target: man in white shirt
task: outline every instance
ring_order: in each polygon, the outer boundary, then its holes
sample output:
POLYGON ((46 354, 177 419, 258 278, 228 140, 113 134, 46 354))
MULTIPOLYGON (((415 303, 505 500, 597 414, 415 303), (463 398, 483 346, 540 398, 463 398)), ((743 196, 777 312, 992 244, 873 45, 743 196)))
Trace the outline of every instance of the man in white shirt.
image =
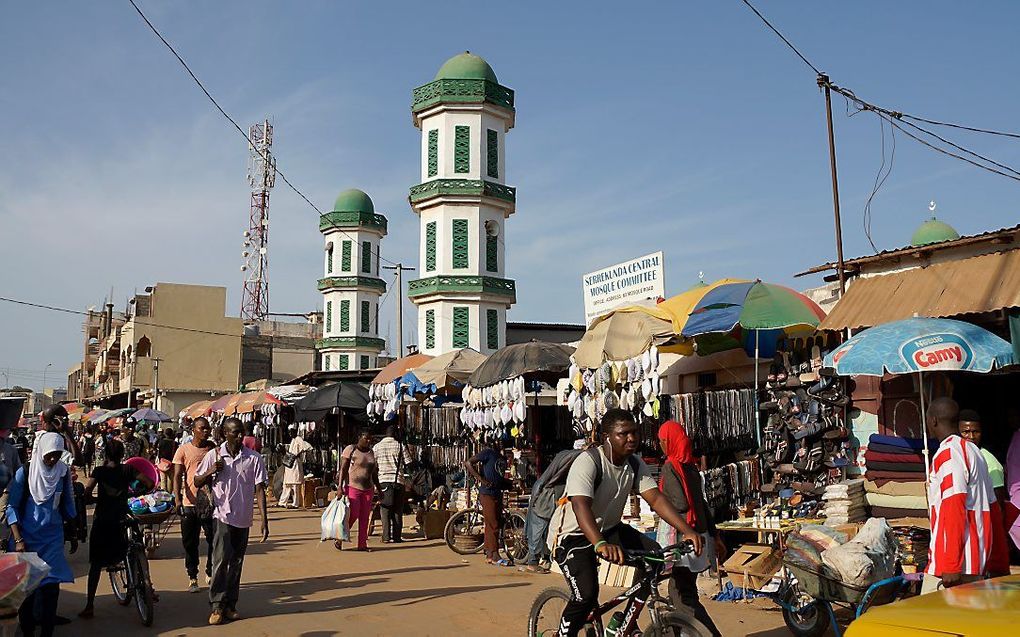
POLYGON ((640 434, 631 412, 611 408, 602 419, 601 428, 604 441, 601 446, 583 453, 576 458, 568 474, 564 497, 570 501, 559 506, 550 522, 548 541, 553 556, 565 576, 572 595, 563 612, 559 632, 560 637, 576 637, 598 602, 598 569, 597 556, 617 564, 624 564, 624 549, 650 550, 660 548, 656 542, 622 521, 624 509, 632 492, 636 491, 662 519, 678 530, 684 539, 691 542, 697 555, 702 551, 702 537, 693 530, 659 490, 646 465, 636 454, 640 441, 640 434))
POLYGON ((380 495, 380 503, 382 523, 382 539, 384 543, 401 543, 402 538, 404 495, 403 474, 411 459, 406 447, 396 439, 397 428, 391 424, 385 431, 385 437, 372 447, 378 465, 379 481, 382 491, 380 495))

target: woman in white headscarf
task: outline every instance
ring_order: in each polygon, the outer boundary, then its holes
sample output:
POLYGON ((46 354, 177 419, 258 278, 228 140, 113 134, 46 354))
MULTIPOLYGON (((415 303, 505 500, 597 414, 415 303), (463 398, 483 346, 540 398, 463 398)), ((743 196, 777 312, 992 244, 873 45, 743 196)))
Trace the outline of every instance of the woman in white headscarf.
POLYGON ((60 582, 74 582, 74 576, 64 554, 64 520, 76 518, 71 476, 68 466, 60 459, 64 449, 63 436, 52 432, 41 432, 36 437, 31 462, 19 469, 9 487, 8 507, 6 513, 12 534, 9 550, 20 552, 35 552, 50 566, 50 572, 36 591, 25 600, 19 611, 19 621, 24 635, 33 637, 38 626, 43 637, 53 636, 60 582))
MULTIPOLYGON (((301 434, 296 432, 286 451, 293 460, 291 467, 285 467, 282 492, 277 506, 291 508, 300 508, 304 506, 303 499, 303 487, 305 479, 305 473, 303 465, 304 453, 313 450, 313 446, 302 438, 301 434), (290 503, 293 497, 293 504, 290 503)), ((292 431, 297 429, 292 426, 292 431)))

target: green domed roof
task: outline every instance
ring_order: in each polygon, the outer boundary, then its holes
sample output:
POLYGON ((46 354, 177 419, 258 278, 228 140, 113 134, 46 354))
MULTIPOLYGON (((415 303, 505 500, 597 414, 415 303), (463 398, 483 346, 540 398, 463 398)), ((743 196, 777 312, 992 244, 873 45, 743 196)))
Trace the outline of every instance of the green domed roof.
POLYGON ((497 77, 490 65, 481 57, 466 51, 447 60, 441 67, 433 80, 446 79, 484 79, 498 84, 497 77))
POLYGON ((924 222, 913 234, 911 240, 911 246, 918 247, 957 239, 961 236, 952 226, 933 217, 933 218, 924 222))
POLYGON ((335 212, 355 212, 374 213, 374 205, 370 197, 364 191, 357 189, 349 189, 340 193, 336 199, 333 210, 335 212))

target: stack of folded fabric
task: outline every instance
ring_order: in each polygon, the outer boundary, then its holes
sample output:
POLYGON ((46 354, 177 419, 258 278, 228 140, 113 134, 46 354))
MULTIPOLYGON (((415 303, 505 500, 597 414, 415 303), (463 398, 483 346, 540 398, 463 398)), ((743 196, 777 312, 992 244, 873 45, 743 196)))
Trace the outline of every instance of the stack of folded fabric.
POLYGON ((885 481, 881 484, 874 481, 865 482, 866 500, 871 510, 872 517, 897 518, 928 518, 928 507, 925 482, 885 481))
MULTIPOLYGON (((881 485, 891 481, 906 482, 924 482, 926 470, 923 454, 924 440, 920 439, 872 434, 864 454, 867 478, 881 485)), ((929 449, 937 449, 938 441, 931 441, 929 449)))
POLYGON ((825 503, 821 514, 826 518, 826 525, 833 526, 858 522, 866 519, 864 479, 854 479, 827 486, 822 498, 825 503))

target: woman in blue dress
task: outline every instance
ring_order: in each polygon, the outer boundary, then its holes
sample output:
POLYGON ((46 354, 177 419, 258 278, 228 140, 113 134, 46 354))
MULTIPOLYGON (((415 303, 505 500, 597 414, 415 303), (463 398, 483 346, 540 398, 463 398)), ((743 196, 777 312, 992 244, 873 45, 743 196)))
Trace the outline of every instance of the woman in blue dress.
POLYGON ((19 469, 9 487, 7 518, 12 533, 9 550, 36 553, 48 564, 51 570, 35 592, 26 599, 19 609, 19 622, 25 637, 34 637, 36 628, 40 628, 42 637, 53 636, 60 582, 74 582, 74 576, 64 554, 64 520, 76 518, 71 477, 68 466, 60 460, 64 447, 62 435, 50 431, 37 434, 31 463, 19 469))

